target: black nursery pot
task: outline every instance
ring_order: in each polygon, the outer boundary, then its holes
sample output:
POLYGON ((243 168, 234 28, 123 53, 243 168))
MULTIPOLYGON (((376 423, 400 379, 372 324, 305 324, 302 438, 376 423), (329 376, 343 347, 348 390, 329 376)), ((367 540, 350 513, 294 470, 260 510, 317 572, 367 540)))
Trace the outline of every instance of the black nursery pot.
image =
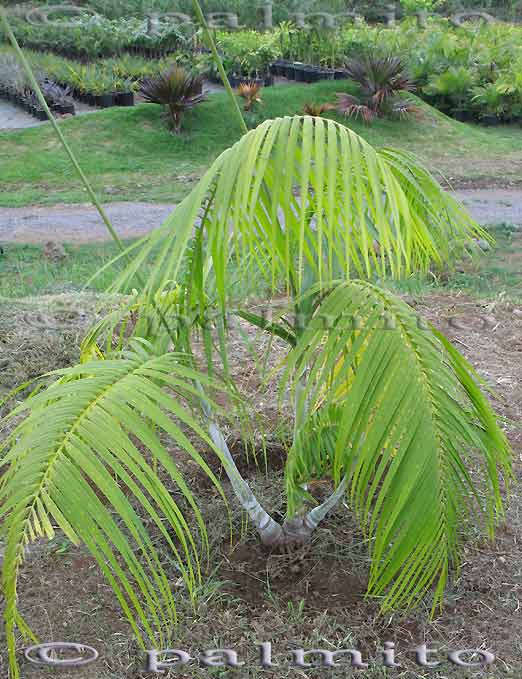
POLYGON ((125 107, 130 106, 134 106, 134 92, 125 92, 123 93, 118 93, 115 97, 115 106, 121 106, 125 107))
POLYGON ((75 109, 74 104, 70 103, 72 104, 62 104, 57 106, 57 112, 62 115, 68 114, 73 115, 75 115, 75 109))
POLYGON ((102 108, 106 108, 114 106, 114 94, 103 94, 101 95, 94 96, 94 102, 95 106, 102 108))
POLYGON ((290 63, 286 64, 282 69, 284 71, 283 76, 290 80, 295 80, 296 78, 296 64, 294 63, 290 63))
POLYGON ((34 114, 33 115, 40 121, 46 121, 48 118, 46 112, 42 109, 35 108, 34 110, 34 114))
POLYGON ((493 115, 487 115, 489 116, 485 116, 481 119, 483 123, 487 126, 497 126, 500 124, 500 120, 497 116, 493 115))
POLYGON ((304 82, 311 83, 318 82, 321 78, 322 71, 318 68, 313 66, 305 66, 303 70, 304 74, 304 82))
POLYGON ((336 80, 340 80, 347 79, 347 74, 346 70, 342 69, 336 69, 334 73, 334 79, 336 80))
POLYGON ((294 79, 298 82, 306 82, 307 71, 307 67, 303 65, 294 65, 294 69, 295 75, 294 79))
POLYGON ((471 116, 469 111, 464 109, 454 109, 452 112, 452 117, 456 120, 462 122, 466 122, 470 120, 471 116))
POLYGON ((320 70, 320 79, 323 80, 331 80, 335 79, 335 70, 327 68, 324 68, 320 70))
POLYGON ((275 76, 280 77, 286 77, 286 69, 289 64, 288 60, 280 59, 272 63, 270 67, 270 73, 275 76))

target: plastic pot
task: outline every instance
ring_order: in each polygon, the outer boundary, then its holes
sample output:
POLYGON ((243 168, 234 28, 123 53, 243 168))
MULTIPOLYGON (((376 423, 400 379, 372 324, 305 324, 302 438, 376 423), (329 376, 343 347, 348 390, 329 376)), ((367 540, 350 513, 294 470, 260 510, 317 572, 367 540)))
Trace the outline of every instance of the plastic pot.
POLYGON ((470 120, 471 118, 471 112, 465 109, 454 109, 451 113, 452 117, 456 120, 462 122, 466 122, 470 120))
POLYGON ((290 80, 295 80, 296 78, 296 66, 301 66, 301 64, 297 64, 289 62, 286 66, 283 67, 284 73, 284 77, 285 77, 290 80))
POLYGON ((75 115, 75 108, 73 103, 69 104, 62 104, 57 106, 57 112, 62 115, 68 114, 73 115, 75 115))
POLYGON ((101 108, 106 108, 114 106, 114 95, 107 93, 100 95, 94 95, 94 105, 101 108))
POLYGON ((501 122, 499 118, 495 115, 487 115, 482 117, 481 122, 487 126, 498 126, 501 122))
POLYGON ((307 67, 304 65, 294 65, 294 72, 295 74, 294 79, 298 82, 306 82, 307 67))
POLYGON ((312 83, 317 82, 321 79, 321 75, 322 71, 318 67, 312 66, 304 66, 304 82, 308 83, 312 83))
POLYGON ((130 106, 134 106, 134 92, 122 92, 124 93, 119 93, 115 95, 115 106, 121 106, 125 107, 130 106))
POLYGON ((320 79, 323 80, 331 80, 335 79, 335 69, 324 68, 320 70, 320 79))

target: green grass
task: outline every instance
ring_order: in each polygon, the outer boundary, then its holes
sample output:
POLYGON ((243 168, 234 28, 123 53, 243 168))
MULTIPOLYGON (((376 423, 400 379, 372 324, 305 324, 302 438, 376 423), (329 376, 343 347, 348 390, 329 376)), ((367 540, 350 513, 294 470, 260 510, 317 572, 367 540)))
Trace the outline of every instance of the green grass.
MULTIPOLYGON (((163 124, 160 106, 148 104, 126 109, 114 108, 65 120, 60 125, 97 191, 106 202, 121 200, 139 200, 175 202, 185 195, 218 154, 237 140, 240 134, 225 94, 214 94, 203 104, 187 114, 184 134, 178 137, 170 135, 163 124)), ((375 146, 393 145, 413 151, 433 170, 439 170, 452 181, 494 183, 520 180, 519 169, 522 158, 522 131, 517 127, 486 128, 455 122, 423 104, 424 117, 417 121, 379 121, 368 127, 359 122, 349 122, 350 126, 375 146)), ((49 125, 34 128, 0 133, 0 207, 84 202, 87 196, 49 125)), ((300 113, 306 102, 335 101, 335 92, 348 88, 348 83, 336 81, 307 85, 293 85, 265 89, 257 120, 300 113)))
MULTIPOLYGON (((82 290, 86 283, 102 266, 110 261, 117 253, 116 247, 112 242, 104 243, 65 246, 67 257, 61 263, 49 261, 43 254, 43 247, 36 245, 7 243, 3 245, 4 254, 0 256, 0 297, 19 298, 36 295, 43 295, 82 290)), ((89 290, 102 291, 106 289, 114 277, 114 269, 101 274, 90 286, 89 290)))
MULTIPOLYGON (((79 291, 85 289, 96 292, 103 292, 113 280, 117 267, 109 269, 85 287, 88 280, 104 265, 117 255, 117 250, 113 242, 76 245, 66 245, 67 258, 61 263, 54 263, 44 258, 42 246, 11 243, 4 244, 4 254, 0 256, 0 297, 19 298, 79 291)), ((459 290, 477 297, 492 299, 500 297, 517 301, 522 300, 522 231, 517 231, 509 225, 502 225, 491 229, 497 243, 492 251, 474 261, 464 262, 448 277, 415 277, 392 284, 393 288, 401 292, 417 295, 444 290, 459 290)), ((250 279, 251 288, 245 292, 243 279, 241 293, 257 296, 265 292, 255 279, 250 279)))
POLYGON ((495 244, 491 251, 485 254, 461 263, 451 273, 430 275, 428 279, 418 276, 389 285, 397 291, 414 295, 420 295, 444 291, 462 292, 481 299, 500 299, 518 302, 522 301, 522 232, 508 223, 488 228, 495 239, 495 244))

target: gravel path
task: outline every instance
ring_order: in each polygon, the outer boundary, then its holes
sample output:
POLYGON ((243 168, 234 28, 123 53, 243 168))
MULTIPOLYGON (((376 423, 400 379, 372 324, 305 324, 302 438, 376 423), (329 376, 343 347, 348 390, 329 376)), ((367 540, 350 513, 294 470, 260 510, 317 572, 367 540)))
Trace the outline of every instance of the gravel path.
MULTIPOLYGON (((20 107, 9 102, 4 99, 0 98, 0 131, 13 130, 35 127, 48 124, 48 121, 39 121, 20 107)), ((99 108, 92 107, 80 102, 75 101, 75 106, 77 115, 81 115, 94 112, 101 110, 99 108)))
POLYGON ((0 99, 0 130, 19 129, 38 126, 44 123, 39 121, 19 107, 3 99, 0 99))
MULTIPOLYGON (((77 205, 59 205, 51 207, 0 208, 0 242, 41 243, 49 240, 80 243, 80 242, 109 240, 107 230, 96 209, 91 204, 79 204, 77 205)), ((162 223, 170 213, 174 205, 120 202, 108 204, 105 208, 109 218, 122 238, 130 238, 143 235, 162 223)))
MULTIPOLYGON (((107 240, 107 232, 96 210, 89 203, 78 205, 61 205, 50 207, 0 208, 0 242, 40 243, 50 240, 69 242, 79 242, 107 240)), ((478 222, 485 225, 505 222, 522 226, 522 190, 482 189, 456 192, 457 197, 463 201, 478 222)), ((142 235, 161 224, 175 206, 166 204, 127 203, 108 203, 106 210, 116 229, 123 239, 142 235)))

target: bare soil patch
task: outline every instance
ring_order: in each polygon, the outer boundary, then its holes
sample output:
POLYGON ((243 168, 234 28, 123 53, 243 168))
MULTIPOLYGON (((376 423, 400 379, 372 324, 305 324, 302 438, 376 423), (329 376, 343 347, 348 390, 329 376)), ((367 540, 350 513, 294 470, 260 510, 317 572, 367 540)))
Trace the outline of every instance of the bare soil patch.
MULTIPOLYGON (((236 676, 299 677, 289 666, 288 652, 296 648, 359 648, 371 666, 361 676, 377 679, 386 676, 378 665, 383 642, 396 641, 401 668, 395 677, 518 677, 522 675, 522 490, 515 484, 505 523, 492 544, 477 532, 463 534, 464 562, 448 589, 443 610, 430 622, 428 607, 382 617, 378 615, 379 602, 364 597, 368 574, 368 554, 366 545, 348 509, 341 507, 329 518, 306 550, 288 555, 268 552, 259 546, 240 512, 233 512, 234 539, 230 541, 228 518, 219 497, 211 486, 200 489, 201 504, 209 529, 211 556, 194 610, 181 586, 178 594, 180 622, 173 645, 194 655, 210 648, 234 648, 247 664, 236 676), (492 670, 466 672, 447 663, 444 654, 448 649, 487 648, 498 655, 492 670), (424 642, 440 650, 441 668, 421 673, 413 663, 409 649, 424 642), (263 672, 258 667, 256 643, 272 641, 280 666, 263 672)), ((97 647, 101 656, 96 665, 60 672, 62 679, 137 679, 143 675, 144 660, 108 588, 86 552, 58 540, 32 547, 20 581, 19 595, 25 619, 45 641, 78 641, 97 647)), ((459 293, 407 298, 412 305, 452 339, 495 393, 493 398, 515 452, 515 472, 518 480, 522 479, 522 306, 496 301, 479 301, 459 293)), ((268 449, 266 468, 262 454, 260 466, 242 459, 243 449, 237 444, 233 451, 256 492, 270 510, 284 512, 282 495, 284 447, 268 449)), ((256 412, 275 423, 274 395, 252 376, 247 348, 233 353, 233 372, 244 375, 246 390, 251 394, 256 412)), ((194 663, 172 676, 189 678, 215 676, 194 663)), ((50 672, 25 664, 21 674, 28 679, 48 679, 50 672)), ((48 359, 34 352, 35 369, 46 369, 48 359)), ((307 670, 302 676, 313 678, 328 676, 324 671, 307 670)), ((13 332, 20 332, 23 324, 18 314, 13 332)), ((96 306, 82 304, 91 318, 96 306)), ((71 319, 64 316, 62 329, 69 328, 71 319)), ((256 335, 259 352, 266 346, 256 335)), ((4 306, 2 317, 7 318, 10 310, 4 306)))

